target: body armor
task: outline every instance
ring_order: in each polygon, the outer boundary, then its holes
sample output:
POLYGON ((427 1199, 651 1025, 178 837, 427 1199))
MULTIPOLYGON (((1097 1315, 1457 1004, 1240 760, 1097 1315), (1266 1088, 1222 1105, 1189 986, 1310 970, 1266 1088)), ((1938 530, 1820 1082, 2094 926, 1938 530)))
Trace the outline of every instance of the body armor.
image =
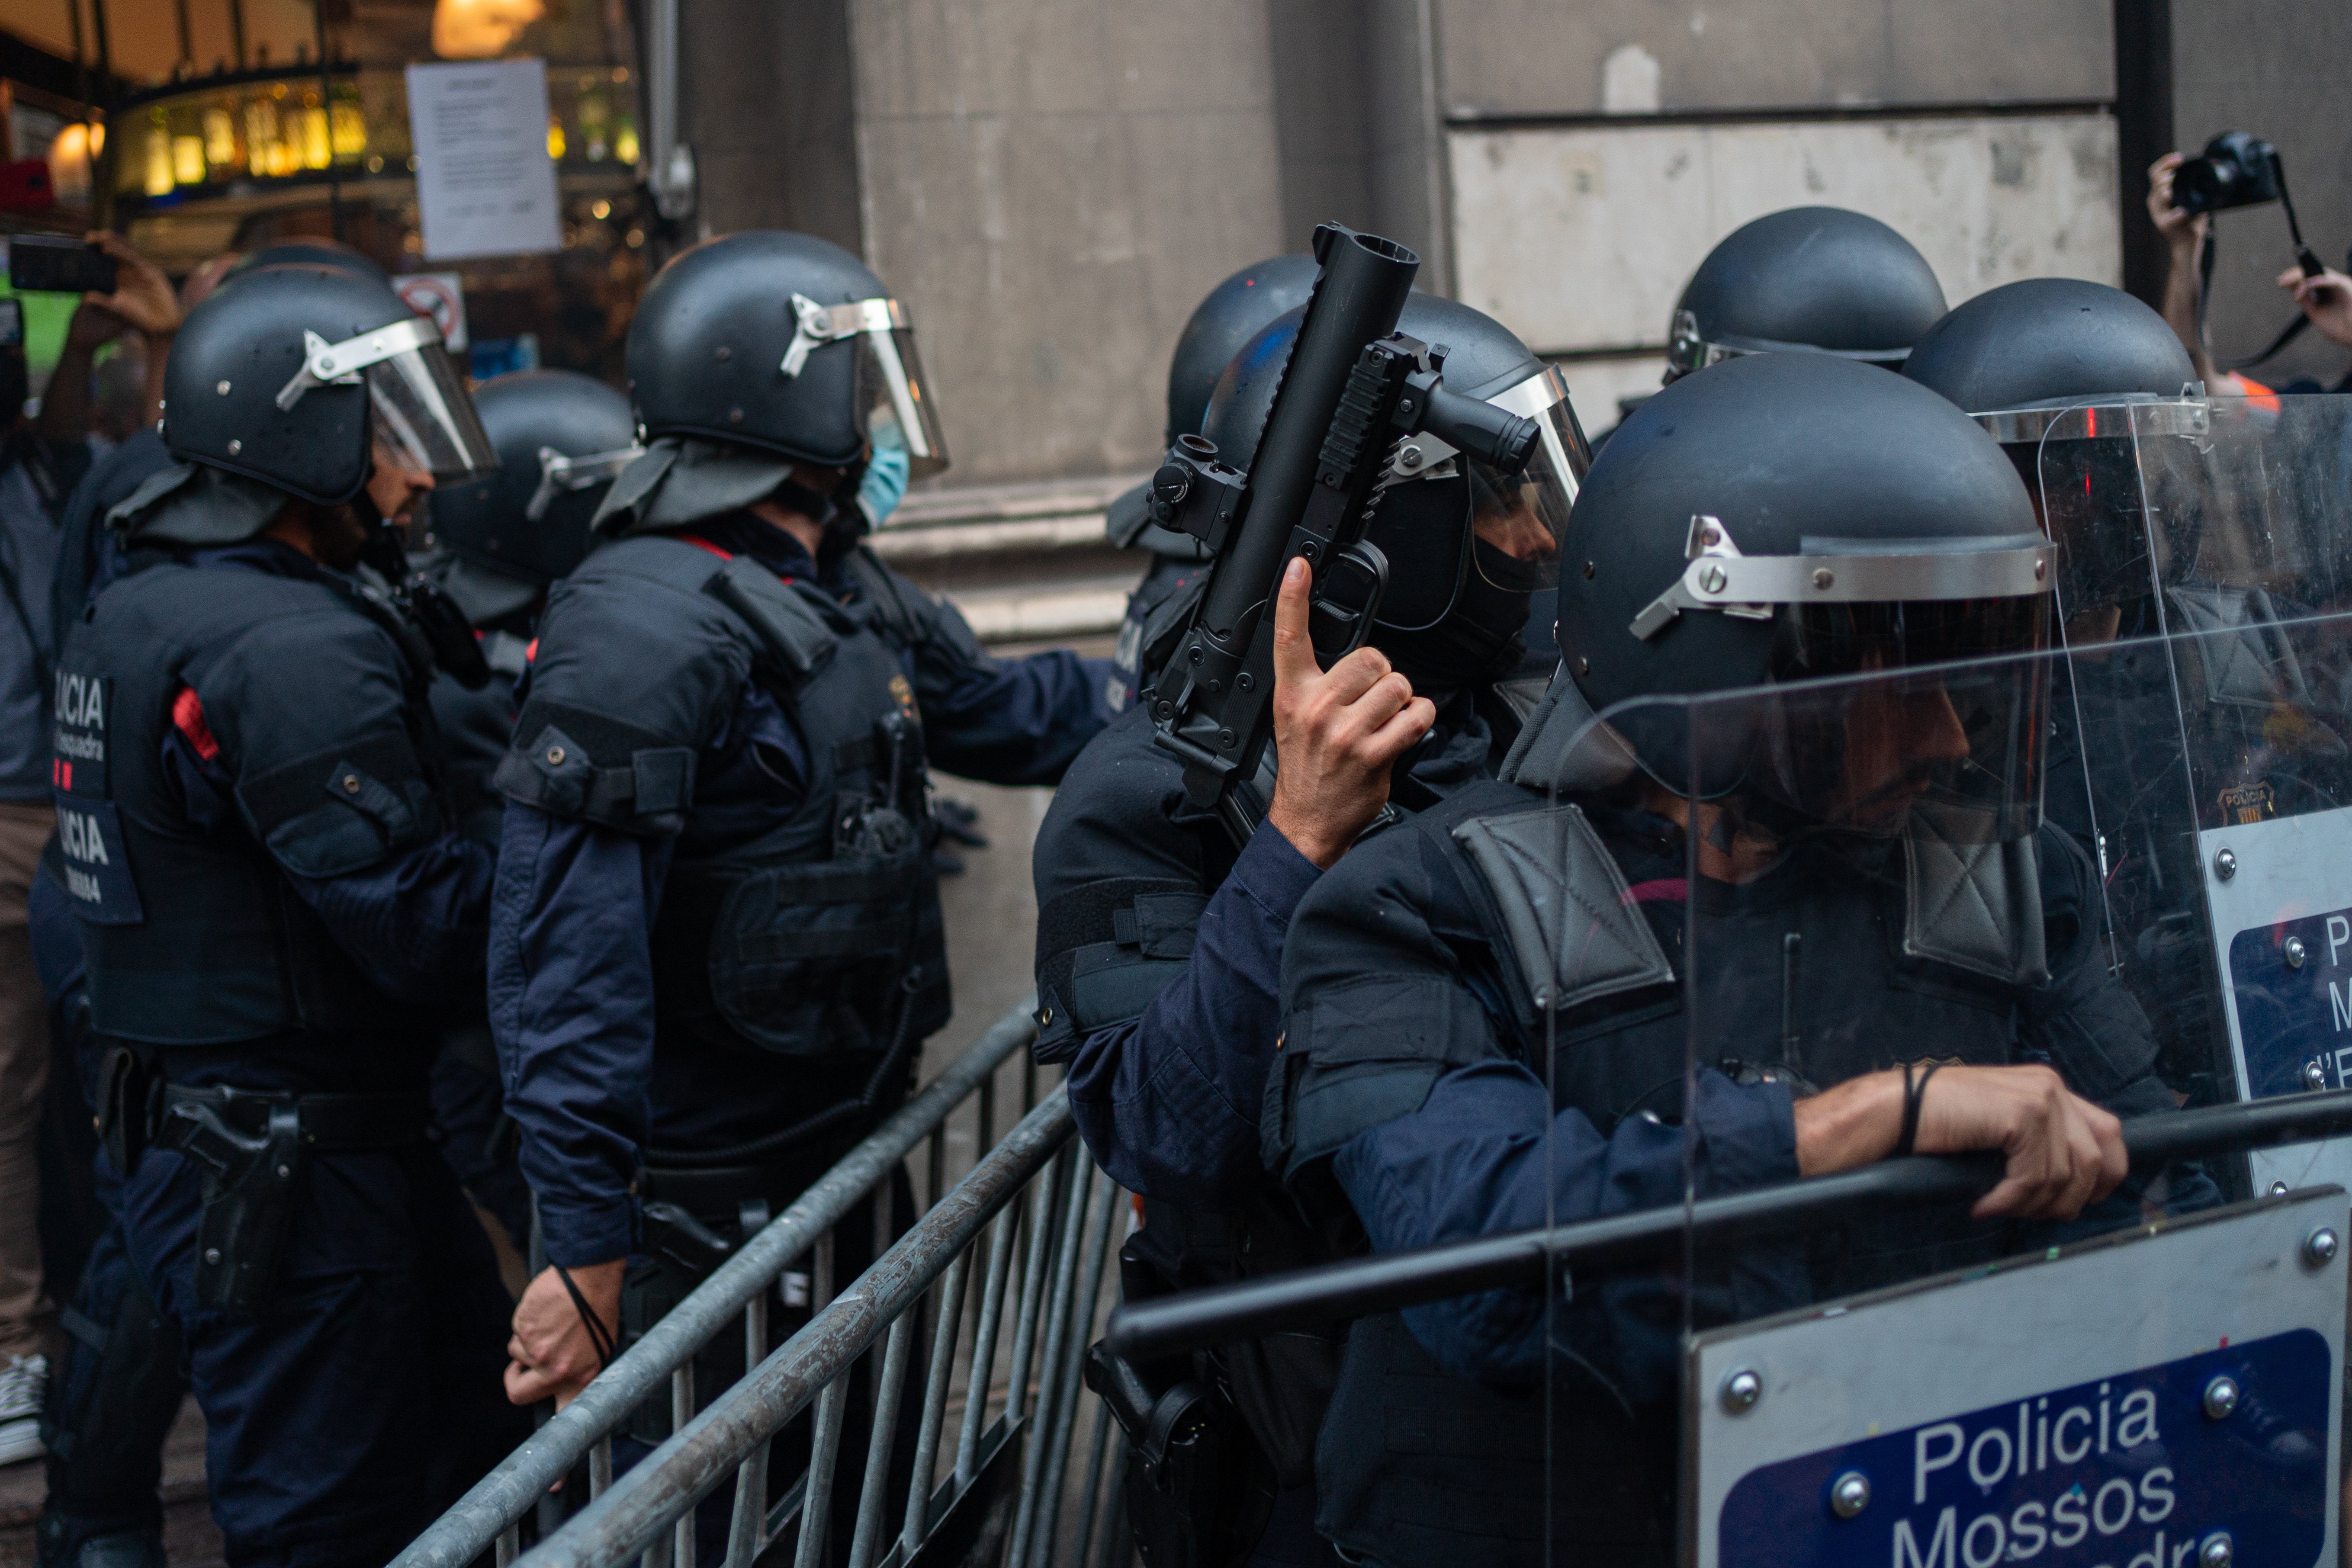
POLYGON ((870 1059, 937 1030, 950 1010, 920 721, 900 655, 922 635, 917 595, 861 551, 850 567, 865 592, 846 607, 811 583, 781 581, 758 563, 672 536, 648 535, 608 546, 555 590, 543 626, 571 658, 536 670, 497 784, 506 795, 551 812, 649 836, 679 832, 693 795, 694 758, 747 677, 769 690, 794 722, 806 752, 800 805, 785 821, 747 842, 718 844, 688 835, 672 861, 653 935, 657 1034, 833 1064, 870 1059), (649 670, 646 649, 674 653, 649 670))
MULTIPOLYGON (((1393 875, 1427 887, 1412 900, 1465 959, 1464 979, 1436 991, 1418 982, 1371 979, 1328 993, 1292 1015, 1265 1120, 1268 1163, 1311 1203, 1339 1200, 1310 1169, 1361 1132, 1419 1107, 1439 1077, 1492 1055, 1496 1037, 1553 1086, 1554 1109, 1580 1110, 1604 1136, 1627 1116, 1680 1117, 1687 1047, 1682 904, 1633 897, 1633 888, 1683 876, 1683 848, 1631 811, 1548 805, 1541 735, 1516 753, 1507 781, 1473 784, 1422 817, 1387 830, 1420 842, 1380 846, 1393 875), (1324 1060, 1317 1026, 1343 1015, 1391 1019, 1391 1060, 1324 1060), (1451 875, 1416 874, 1442 858, 1451 875)), ((1702 883, 1708 1016, 1733 1022, 1738 1037, 1708 1041, 1706 1064, 1736 1079, 1782 1078, 1798 1096, 1904 1058, 1992 1065, 2021 1058, 2021 1028, 2048 975, 2046 944, 2066 941, 2083 914, 2073 845, 2054 828, 2022 843, 1952 848, 1922 823, 1899 840, 1864 846, 1811 843, 1756 884, 1702 883)), ((1675 1342, 1682 1310, 1671 1289, 1631 1278, 1576 1280, 1555 1340, 1554 1390, 1489 1388, 1447 1373, 1393 1314, 1352 1323, 1318 1451, 1318 1527, 1344 1549, 1384 1563, 1539 1560, 1549 1504, 1553 1535, 1609 1544, 1595 1560, 1666 1562, 1675 1437, 1671 1368, 1634 1364, 1612 1341, 1600 1302, 1657 1321, 1661 1346, 1675 1342)), ((1703 1268, 1692 1282, 1698 1321, 1726 1321, 2013 1251, 2015 1237, 1910 1215, 1703 1268)), ((2102 1096, 2146 1077, 2147 1056, 2107 1061, 2086 1034, 2083 1050, 2057 1063, 2087 1095, 2102 1096)))
POLYGON ((423 1026, 416 1009, 383 994, 345 957, 284 873, 325 879, 358 871, 441 832, 441 804, 418 759, 431 753, 431 717, 421 699, 428 670, 404 651, 390 624, 396 612, 332 574, 297 577, 159 563, 111 584, 68 638, 59 667, 55 773, 68 890, 85 928, 94 1028, 102 1035, 163 1046, 209 1046, 293 1032, 367 1037, 404 1037, 423 1026), (238 763, 235 820, 207 830, 190 826, 163 763, 163 745, 186 690, 201 701, 201 721, 238 763))

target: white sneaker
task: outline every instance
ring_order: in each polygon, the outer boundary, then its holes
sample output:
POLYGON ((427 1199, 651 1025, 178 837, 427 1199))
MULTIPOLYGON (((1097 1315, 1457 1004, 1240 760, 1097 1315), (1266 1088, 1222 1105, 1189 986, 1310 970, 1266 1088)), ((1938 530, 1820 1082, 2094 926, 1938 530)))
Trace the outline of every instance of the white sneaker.
POLYGON ((47 1452, 39 1436, 39 1422, 48 1370, 46 1355, 14 1356, 0 1369, 0 1467, 42 1457, 47 1452))

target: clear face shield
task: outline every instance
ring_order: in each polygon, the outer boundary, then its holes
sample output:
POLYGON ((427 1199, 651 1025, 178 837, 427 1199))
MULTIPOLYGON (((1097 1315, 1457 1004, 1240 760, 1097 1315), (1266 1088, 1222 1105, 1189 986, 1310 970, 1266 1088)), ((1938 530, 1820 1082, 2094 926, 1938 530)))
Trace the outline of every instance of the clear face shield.
POLYGON ((797 330, 782 369, 787 376, 797 376, 813 350, 833 342, 852 342, 857 354, 855 386, 863 429, 894 436, 895 446, 906 454, 910 477, 919 479, 944 471, 951 461, 929 384, 920 365, 913 331, 903 307, 896 300, 878 298, 827 307, 795 293, 792 301, 797 330))
POLYGON ((1426 434, 1407 439, 1391 458, 1392 481, 1384 491, 1367 537, 1388 555, 1389 582, 1377 621, 1392 631, 1423 631, 1444 620, 1469 582, 1506 594, 1528 595, 1556 587, 1560 537, 1591 456, 1558 368, 1549 369, 1485 401, 1538 424, 1540 435, 1534 455, 1521 473, 1510 477, 1426 434))
MULTIPOLYGON (((2136 1163, 2129 1184, 2063 1221, 1971 1213, 1972 1192, 1927 1204, 1902 1190, 1918 1168, 1872 1162, 1804 1184, 1726 1171, 1758 1101, 1801 1102, 1875 1077, 1883 1105, 1950 1105, 1963 1075, 2036 1067, 2115 1110, 2137 1143, 2179 1104, 2240 1098, 2235 1083, 2149 1072, 2148 1029, 2229 1003, 2256 1050, 2248 1075, 2257 1095, 2336 1088, 2346 940, 2344 840, 2284 846, 2305 886, 2253 886, 2258 834, 2136 834, 2095 867, 2053 822, 2032 841, 1994 840, 1915 771, 2032 762, 2011 694, 2064 679, 2060 652, 1923 666, 1895 661, 2004 639, 1967 626, 1966 605, 1877 605, 1848 624, 1795 610, 1818 663, 1861 666, 1837 678, 1616 707, 1595 722, 1674 738, 1694 777, 1754 769, 1759 737, 1797 730, 1824 755, 1800 763, 1875 823, 1868 836, 1788 835, 1748 799, 1702 805, 1638 779, 1639 795, 1560 795, 1547 812, 1503 820, 1520 863, 1566 865, 1591 892, 1535 906, 1524 925, 1549 934, 1531 977, 1565 999, 1519 1029, 1549 1100, 1524 1120, 1559 1192, 1527 1339, 1544 1346, 1552 1387, 1547 1518, 1552 1539, 1591 1542, 1671 1477, 1675 1507, 1613 1561, 1677 1562, 1690 1568, 1892 1563, 1902 1568, 2323 1561, 2336 1548, 2343 1295, 2341 1144, 2263 1150, 2233 1188, 2268 1198, 2223 1209, 2228 1157, 2136 1163), (2183 850, 2158 881, 2189 895, 2141 926, 2111 931, 2080 899, 2168 844, 2183 850), (1651 1474, 1606 1475, 1641 1443, 1585 1391, 1598 1364, 1627 1404, 1676 1423, 1651 1474), (2229 849, 2219 952, 2175 963, 2163 944, 2203 927, 2196 866, 2229 849), (1587 1173, 1605 1156, 1614 1173, 1650 1168, 1592 1223, 1587 1173), (2333 1206, 2325 1268, 2307 1256, 2323 1192, 2333 1206)), ((2134 736, 2153 777, 2178 771, 2182 729, 2153 710, 2134 736)), ((1509 865, 1493 852, 1463 877, 1509 890, 1509 865)), ((1951 1149, 1919 1120, 1909 1123, 1915 1152, 1951 1149)))
POLYGON ((1686 571, 1633 623, 1635 636, 1654 637, 1682 615, 1700 611, 1774 625, 1773 680, 1748 701, 1707 706, 1704 723, 1738 725, 1738 732, 1682 739, 1690 721, 1675 715, 1628 713, 1627 725, 1665 724, 1661 734, 1627 732, 1656 783, 1691 801, 1728 801, 1780 838, 1822 831, 1885 838, 1900 833, 1916 807, 1939 808, 1955 834, 1980 842, 2017 840, 2039 827, 2048 670, 2038 656, 2047 645, 2053 550, 2040 535, 1955 542, 1942 548, 1906 550, 1879 542, 1805 538, 1799 555, 1742 556, 1717 518, 1693 518, 1686 571))
POLYGON ((440 482, 459 482, 496 468, 497 455, 481 426, 464 382, 443 346, 439 328, 426 318, 416 316, 332 344, 306 331, 304 365, 276 396, 280 410, 291 410, 309 391, 323 385, 364 384, 369 389, 373 439, 385 458, 413 471, 428 473, 440 482))

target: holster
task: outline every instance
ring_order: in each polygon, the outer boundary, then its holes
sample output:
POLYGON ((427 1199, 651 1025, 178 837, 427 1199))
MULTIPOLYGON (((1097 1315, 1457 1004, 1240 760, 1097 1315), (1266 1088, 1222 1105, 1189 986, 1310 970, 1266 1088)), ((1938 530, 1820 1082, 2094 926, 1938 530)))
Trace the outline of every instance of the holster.
POLYGON ((311 1094, 253 1091, 226 1087, 187 1088, 158 1082, 150 1090, 151 1102, 161 1101, 152 1143, 181 1152, 205 1172, 197 1243, 196 1305, 240 1319, 257 1316, 268 1306, 277 1279, 308 1153, 394 1149, 422 1142, 430 1109, 423 1093, 311 1094))
POLYGON ((205 1171, 197 1247, 196 1295, 198 1308, 238 1318, 256 1317, 267 1305, 276 1280, 303 1157, 299 1101, 292 1096, 270 1097, 264 1128, 256 1135, 229 1127, 219 1105, 184 1098, 169 1100, 157 1142, 194 1160, 205 1171))
MULTIPOLYGON (((1127 1360, 1098 1341, 1086 1353, 1084 1380, 1104 1401, 1133 1447, 1125 1483, 1128 1510, 1145 1568, 1225 1568, 1246 1562, 1271 1516, 1277 1486, 1273 1462, 1241 1416, 1220 1359, 1206 1352, 1144 1364, 1127 1360)), ((1122 1255, 1122 1281, 1130 1300, 1152 1294, 1150 1271, 1122 1255)))

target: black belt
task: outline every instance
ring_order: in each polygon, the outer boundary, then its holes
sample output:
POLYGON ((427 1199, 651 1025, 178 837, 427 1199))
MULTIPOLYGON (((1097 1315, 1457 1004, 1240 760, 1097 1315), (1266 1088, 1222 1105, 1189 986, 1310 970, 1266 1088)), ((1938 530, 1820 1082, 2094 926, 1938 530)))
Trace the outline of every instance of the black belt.
POLYGON ((257 1137, 267 1134, 272 1110, 291 1104, 298 1112, 300 1141, 305 1147, 322 1152, 354 1152, 398 1148, 425 1142, 430 1111, 428 1096, 424 1092, 294 1094, 287 1091, 255 1091, 223 1086, 194 1088, 168 1084, 163 1089, 163 1115, 155 1140, 160 1146, 178 1147, 193 1124, 170 1115, 172 1106, 200 1105, 212 1109, 226 1125, 241 1133, 257 1137))
POLYGON ((745 1199, 762 1199, 776 1204, 786 1203, 823 1176, 834 1165, 838 1153, 829 1145, 808 1155, 761 1164, 696 1169, 643 1168, 637 1174, 637 1194, 643 1200, 672 1203, 702 1218, 732 1218, 745 1199))

